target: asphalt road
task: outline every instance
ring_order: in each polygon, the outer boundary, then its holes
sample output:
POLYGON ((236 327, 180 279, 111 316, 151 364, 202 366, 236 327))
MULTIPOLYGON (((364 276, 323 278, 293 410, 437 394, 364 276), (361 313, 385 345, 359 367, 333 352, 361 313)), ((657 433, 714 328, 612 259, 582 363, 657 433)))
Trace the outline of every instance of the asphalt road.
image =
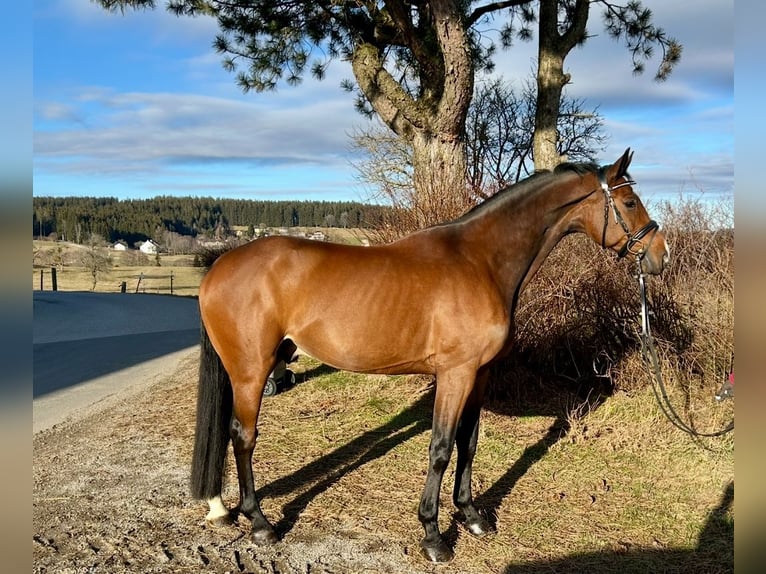
POLYGON ((199 315, 197 299, 164 295, 73 292, 33 292, 33 433, 49 428, 81 410, 124 391, 142 386, 175 369, 182 358, 193 352, 199 341, 199 315))

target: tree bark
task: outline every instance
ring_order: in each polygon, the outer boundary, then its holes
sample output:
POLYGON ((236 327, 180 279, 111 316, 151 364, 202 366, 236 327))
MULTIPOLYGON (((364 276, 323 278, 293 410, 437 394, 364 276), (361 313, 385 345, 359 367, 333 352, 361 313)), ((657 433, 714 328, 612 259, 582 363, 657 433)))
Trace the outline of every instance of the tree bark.
POLYGON ((540 17, 538 45, 537 100, 533 146, 533 155, 535 170, 549 170, 567 159, 559 155, 557 125, 563 88, 570 80, 569 74, 565 74, 563 68, 564 61, 571 49, 585 38, 585 28, 587 23, 589 8, 589 0, 577 0, 569 25, 563 33, 559 33, 558 10, 558 0, 540 0, 540 17))
POLYGON ((352 57, 352 68, 359 87, 377 114, 390 129, 410 143, 413 150, 413 181, 419 221, 426 225, 443 221, 450 214, 463 212, 466 206, 466 173, 464 140, 465 120, 473 93, 474 71, 469 40, 462 20, 463 16, 456 3, 448 0, 431 3, 429 18, 437 40, 431 44, 418 43, 419 92, 416 97, 404 90, 385 68, 381 48, 370 42, 361 42, 356 45, 352 57))
POLYGON ((415 189, 413 206, 418 227, 426 227, 456 218, 465 211, 469 203, 469 195, 467 191, 464 140, 455 138, 447 139, 424 132, 419 132, 412 138, 413 164, 413 182, 415 189))
POLYGON ((537 90, 538 90, 533 143, 533 154, 535 170, 551 170, 562 161, 557 148, 558 139, 557 124, 562 91, 568 79, 563 72, 563 59, 551 50, 541 46, 538 57, 537 90))

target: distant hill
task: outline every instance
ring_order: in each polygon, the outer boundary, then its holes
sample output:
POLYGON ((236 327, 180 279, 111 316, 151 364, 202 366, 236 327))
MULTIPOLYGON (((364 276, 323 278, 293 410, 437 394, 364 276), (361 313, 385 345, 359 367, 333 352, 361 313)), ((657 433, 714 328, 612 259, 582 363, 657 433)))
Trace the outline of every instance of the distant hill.
POLYGON ((136 200, 121 200, 109 197, 33 197, 33 238, 55 236, 81 244, 93 232, 112 242, 122 239, 130 244, 150 238, 160 230, 165 230, 183 235, 228 235, 234 226, 253 227, 321 227, 368 228, 378 226, 387 208, 383 206, 351 202, 305 201, 271 201, 159 196, 155 198, 136 200))

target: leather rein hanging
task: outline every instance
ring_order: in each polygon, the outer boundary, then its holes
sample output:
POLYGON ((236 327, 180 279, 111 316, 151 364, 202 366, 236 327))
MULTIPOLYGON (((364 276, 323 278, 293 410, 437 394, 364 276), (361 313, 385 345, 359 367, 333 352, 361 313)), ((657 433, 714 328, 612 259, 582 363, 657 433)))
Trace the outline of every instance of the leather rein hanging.
POLYGON ((673 407, 666 390, 660 368, 660 363, 651 331, 649 317, 652 313, 648 307, 647 294, 642 262, 646 250, 642 242, 643 237, 660 227, 653 219, 632 235, 616 205, 611 192, 621 187, 635 184, 634 181, 626 179, 626 181, 610 187, 607 182, 604 169, 600 169, 598 175, 600 184, 605 196, 604 226, 602 236, 602 248, 605 248, 606 232, 608 226, 609 208, 611 207, 616 222, 620 225, 627 236, 627 240, 618 253, 618 258, 622 258, 629 253, 635 255, 637 267, 637 277, 641 302, 641 332, 639 336, 641 343, 642 356, 647 363, 652 377, 652 387, 659 406, 663 413, 674 426, 695 437, 715 437, 723 435, 734 429, 734 420, 720 430, 712 432, 700 432, 684 421, 673 407), (635 245, 640 246, 636 251, 635 245))

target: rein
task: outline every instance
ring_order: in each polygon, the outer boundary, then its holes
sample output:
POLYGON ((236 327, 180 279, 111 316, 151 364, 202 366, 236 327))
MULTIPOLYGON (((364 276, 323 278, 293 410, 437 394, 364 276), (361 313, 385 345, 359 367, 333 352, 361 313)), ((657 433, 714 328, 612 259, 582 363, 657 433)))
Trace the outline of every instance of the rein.
POLYGON ((641 331, 640 335, 642 355, 649 367, 652 375, 652 388, 661 410, 672 424, 681 430, 695 437, 716 437, 724 435, 734 429, 734 423, 733 419, 728 425, 720 430, 712 432, 700 432, 684 421, 673 407, 664 384, 660 368, 660 362, 656 350, 650 326, 649 317, 651 312, 648 308, 647 296, 645 282, 645 275, 642 268, 642 256, 638 254, 636 258, 638 271, 637 276, 641 301, 641 331))
POLYGON ((637 231, 632 233, 618 210, 611 192, 618 188, 635 184, 635 181, 629 180, 610 187, 607 182, 605 171, 602 167, 598 173, 599 182, 605 196, 604 225, 602 236, 602 248, 605 248, 605 242, 610 206, 614 215, 615 220, 622 228, 628 239, 617 254, 619 259, 630 253, 636 257, 637 269, 637 276, 641 301, 641 331, 640 335, 642 356, 647 363, 652 376, 652 387, 659 406, 663 413, 674 426, 695 437, 715 437, 723 435, 735 429, 733 420, 723 429, 713 432, 699 432, 681 418, 674 408, 670 400, 661 374, 660 363, 654 343, 649 318, 651 314, 648 305, 645 277, 642 266, 645 250, 642 240, 646 235, 660 227, 655 220, 651 220, 637 231), (637 244, 639 249, 633 249, 637 244))

